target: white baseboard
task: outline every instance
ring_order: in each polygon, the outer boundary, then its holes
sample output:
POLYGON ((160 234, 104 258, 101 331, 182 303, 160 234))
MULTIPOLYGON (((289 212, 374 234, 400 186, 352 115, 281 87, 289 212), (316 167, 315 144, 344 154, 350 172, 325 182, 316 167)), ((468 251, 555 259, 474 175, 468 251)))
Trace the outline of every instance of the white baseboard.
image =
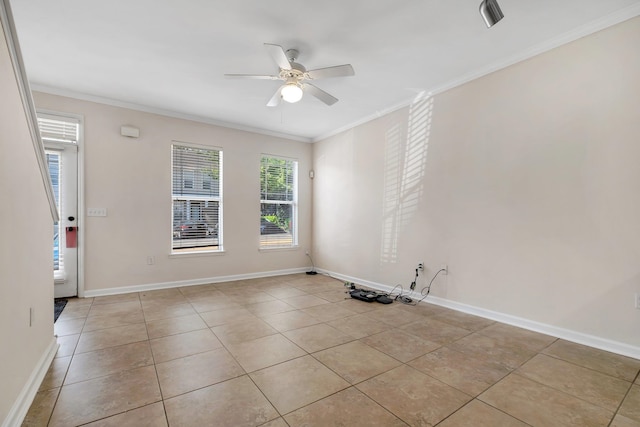
MULTIPOLYGON (((608 339, 539 322, 462 303, 429 295, 423 302, 429 303, 485 318, 563 339, 569 341, 640 360, 640 347, 608 339)), ((328 274, 333 277, 385 292, 391 292, 394 287, 329 271, 318 269, 318 271, 328 274)), ((415 299, 423 298, 420 293, 414 291, 408 295, 415 299)))
POLYGON ((41 384, 58 349, 58 344, 55 336, 54 336, 43 354, 34 368, 26 383, 21 391, 2 424, 2 427, 20 427, 32 403, 41 384))
POLYGON ((147 284, 130 286, 111 288, 106 288, 94 290, 85 290, 84 297, 94 297, 147 291, 164 289, 187 286, 191 286, 227 282, 285 275, 302 273, 308 271, 308 267, 290 269, 262 272, 235 275, 225 276, 220 276, 205 278, 177 281, 147 284))
MULTIPOLYGON (((640 347, 620 342, 527 319, 433 296, 429 296, 425 302, 519 327, 614 353, 634 358, 640 359, 640 347)), ((308 267, 292 269, 213 277, 180 281, 147 284, 123 287, 92 290, 85 291, 85 297, 93 297, 155 290, 179 287, 218 283, 302 273, 307 271, 308 267)), ((394 287, 322 269, 317 269, 317 271, 341 280, 357 283, 361 285, 386 292, 391 292, 394 287)), ((414 291, 409 295, 415 299, 421 299, 420 293, 414 291)))

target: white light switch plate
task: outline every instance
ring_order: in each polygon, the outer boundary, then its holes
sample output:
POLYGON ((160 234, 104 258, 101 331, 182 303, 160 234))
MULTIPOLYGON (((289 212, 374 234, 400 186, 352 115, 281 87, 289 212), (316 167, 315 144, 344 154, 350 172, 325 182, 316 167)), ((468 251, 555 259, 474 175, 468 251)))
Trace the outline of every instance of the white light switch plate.
POLYGON ((94 217, 106 217, 107 215, 107 208, 88 208, 87 211, 87 216, 94 217))

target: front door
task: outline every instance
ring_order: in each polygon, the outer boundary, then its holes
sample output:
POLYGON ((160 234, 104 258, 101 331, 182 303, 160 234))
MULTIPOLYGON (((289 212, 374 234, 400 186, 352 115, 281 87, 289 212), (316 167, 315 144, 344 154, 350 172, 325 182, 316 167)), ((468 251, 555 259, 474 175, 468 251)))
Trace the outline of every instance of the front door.
POLYGON ((50 175, 56 199, 60 221, 54 224, 53 244, 54 286, 54 294, 55 298, 76 296, 78 287, 78 216, 77 197, 78 193, 77 186, 78 181, 77 164, 77 145, 59 142, 58 143, 45 141, 45 147, 50 175))

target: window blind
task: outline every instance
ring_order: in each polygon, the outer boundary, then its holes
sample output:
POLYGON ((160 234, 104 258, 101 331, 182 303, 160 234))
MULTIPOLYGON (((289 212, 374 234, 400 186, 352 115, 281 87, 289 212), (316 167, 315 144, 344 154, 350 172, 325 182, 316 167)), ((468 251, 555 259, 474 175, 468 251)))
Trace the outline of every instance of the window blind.
POLYGON ((77 144, 79 137, 79 121, 71 118, 55 118, 51 116, 38 115, 38 124, 40 131, 41 137, 44 141, 57 142, 61 142, 77 144))
POLYGON ((206 251, 216 251, 222 249, 221 233, 222 229, 222 187, 221 182, 222 152, 216 149, 199 148, 175 144, 172 147, 172 248, 174 252, 206 251))

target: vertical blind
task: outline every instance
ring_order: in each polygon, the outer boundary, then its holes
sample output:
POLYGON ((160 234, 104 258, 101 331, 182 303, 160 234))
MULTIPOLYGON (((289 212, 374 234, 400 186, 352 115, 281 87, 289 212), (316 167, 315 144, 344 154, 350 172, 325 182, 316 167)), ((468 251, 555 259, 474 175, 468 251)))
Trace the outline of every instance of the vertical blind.
POLYGON ((261 159, 260 172, 261 191, 260 248, 279 247, 287 247, 297 244, 297 161, 264 155, 261 159))
POLYGON ((174 144, 172 148, 172 248, 174 252, 209 251, 222 250, 221 234, 222 228, 222 189, 221 180, 222 152, 216 149, 196 148, 189 146, 174 144))

